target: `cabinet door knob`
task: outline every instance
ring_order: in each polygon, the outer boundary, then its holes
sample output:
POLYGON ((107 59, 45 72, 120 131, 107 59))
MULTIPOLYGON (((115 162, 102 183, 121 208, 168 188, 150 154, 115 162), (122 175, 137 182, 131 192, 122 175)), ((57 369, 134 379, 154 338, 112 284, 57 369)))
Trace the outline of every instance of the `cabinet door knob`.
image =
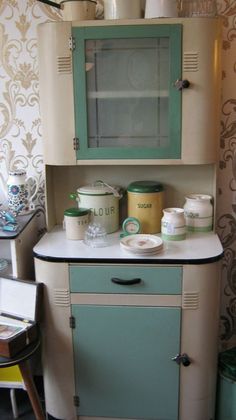
POLYGON ((190 83, 187 79, 181 80, 183 79, 177 79, 175 83, 174 82, 174 86, 178 89, 176 90, 182 90, 188 88, 189 88, 190 84, 190 83))
POLYGON ((115 278, 111 278, 111 281, 116 284, 123 285, 133 285, 141 283, 141 278, 135 278, 127 280, 125 279, 115 278))
POLYGON ((184 354, 178 354, 174 357, 171 359, 174 361, 178 364, 180 365, 181 363, 186 367, 190 365, 191 363, 191 361, 189 357, 186 353, 182 353, 184 354))

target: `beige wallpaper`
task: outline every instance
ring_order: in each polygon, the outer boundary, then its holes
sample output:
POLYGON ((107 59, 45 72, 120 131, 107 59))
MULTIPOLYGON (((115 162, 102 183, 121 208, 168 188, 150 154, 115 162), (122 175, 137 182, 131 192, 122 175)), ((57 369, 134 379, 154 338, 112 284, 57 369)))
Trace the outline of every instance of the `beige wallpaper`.
POLYGON ((61 19, 58 11, 34 0, 0 0, 0 202, 4 201, 5 197, 4 190, 9 170, 23 168, 27 171, 27 176, 36 176, 39 184, 38 196, 36 206, 42 206, 44 202, 44 191, 43 184, 44 180, 43 171, 41 124, 39 108, 39 92, 37 51, 36 28, 39 23, 48 20, 61 19))
POLYGON ((218 207, 217 211, 218 217, 218 230, 224 249, 224 256, 222 270, 221 319, 221 339, 225 348, 236 344, 236 219, 235 221, 236 213, 236 0, 222 0, 218 2, 218 12, 222 15, 223 21, 222 68, 222 96, 221 119, 221 131, 219 161, 218 186, 218 207))
MULTIPOLYGON (((36 203, 36 207, 44 207, 44 183, 42 145, 42 129, 40 117, 36 28, 39 23, 49 20, 61 20, 60 11, 34 0, 0 0, 0 203, 5 199, 4 191, 9 169, 25 168, 28 176, 34 176, 38 178, 39 188, 36 203)), ((236 0, 218 0, 218 13, 222 15, 223 21, 223 37, 222 50, 223 58, 221 132, 219 164, 218 227, 218 232, 224 246, 225 254, 223 261, 222 278, 221 329, 220 333, 222 342, 225 347, 236 343, 236 188, 236 0)))

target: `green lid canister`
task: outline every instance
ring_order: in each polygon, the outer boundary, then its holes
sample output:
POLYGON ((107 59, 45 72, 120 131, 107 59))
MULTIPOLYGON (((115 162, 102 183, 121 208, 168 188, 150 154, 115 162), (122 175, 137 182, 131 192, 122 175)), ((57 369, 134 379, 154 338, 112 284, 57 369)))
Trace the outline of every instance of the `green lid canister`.
POLYGON ((161 222, 163 207, 163 185, 158 182, 154 181, 135 181, 130 184, 127 189, 128 197, 128 217, 134 217, 138 219, 141 225, 142 229, 142 233, 157 233, 161 232, 161 222))
POLYGON ((66 230, 66 235, 67 239, 73 240, 77 240, 84 239, 85 231, 86 230, 89 223, 90 215, 90 210, 85 208, 69 208, 64 211, 64 226, 66 230))

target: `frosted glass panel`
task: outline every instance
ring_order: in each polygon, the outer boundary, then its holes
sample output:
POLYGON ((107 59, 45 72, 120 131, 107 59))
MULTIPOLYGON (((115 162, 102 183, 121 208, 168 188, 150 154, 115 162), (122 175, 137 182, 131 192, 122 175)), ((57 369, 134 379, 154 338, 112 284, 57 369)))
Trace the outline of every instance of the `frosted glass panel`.
POLYGON ((86 40, 86 70, 88 126, 89 148, 96 148, 133 148, 150 148, 167 147, 169 143, 169 125, 168 121, 169 107, 170 64, 169 53, 169 38, 159 38, 90 40, 86 40))

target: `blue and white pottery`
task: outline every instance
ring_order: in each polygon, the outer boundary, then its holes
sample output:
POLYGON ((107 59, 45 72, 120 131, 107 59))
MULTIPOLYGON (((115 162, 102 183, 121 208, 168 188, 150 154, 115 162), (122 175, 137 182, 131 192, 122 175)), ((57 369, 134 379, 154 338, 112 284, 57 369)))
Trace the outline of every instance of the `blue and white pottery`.
POLYGON ((9 177, 7 183, 7 196, 8 206, 11 211, 15 212, 19 212, 19 214, 24 214, 34 210, 35 206, 34 205, 33 200, 36 196, 38 189, 38 184, 36 179, 32 177, 26 178, 26 170, 15 170, 9 172, 9 177))

